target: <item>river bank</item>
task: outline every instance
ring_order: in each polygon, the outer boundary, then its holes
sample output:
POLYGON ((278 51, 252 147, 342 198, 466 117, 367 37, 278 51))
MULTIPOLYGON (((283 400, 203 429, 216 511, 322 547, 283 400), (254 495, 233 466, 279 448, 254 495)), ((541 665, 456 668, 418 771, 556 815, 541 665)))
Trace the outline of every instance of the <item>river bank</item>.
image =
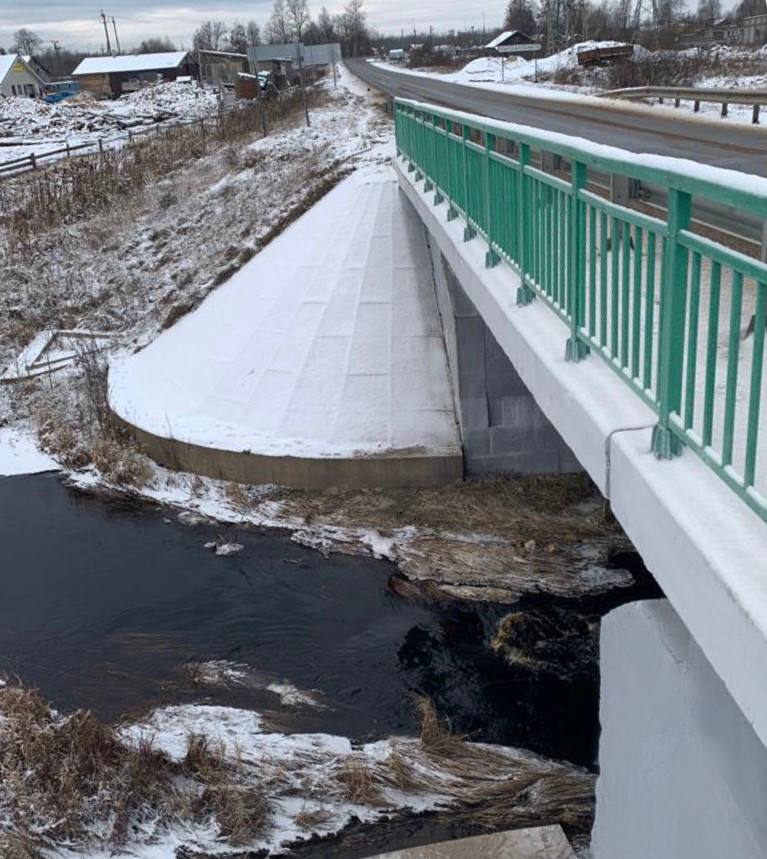
MULTIPOLYGON (((437 720, 450 735, 490 744, 491 754, 517 755, 504 776, 514 779, 539 761, 567 761, 561 772, 578 784, 576 812, 566 794, 506 801, 507 813, 484 815, 493 802, 420 803, 401 796, 385 813, 340 815, 332 828, 304 832, 295 856, 325 856, 330 842, 335 856, 364 856, 367 845, 404 846, 439 837, 548 822, 563 822, 572 837, 588 837, 598 736, 596 638, 601 613, 651 587, 628 555, 611 554, 621 586, 599 588, 589 595, 561 597, 532 584, 525 596, 493 602, 494 587, 481 596, 458 596, 432 580, 408 576, 391 562, 371 557, 386 541, 381 498, 373 494, 364 505, 380 530, 368 528, 368 543, 336 540, 341 552, 283 528, 265 529, 246 521, 219 523, 198 513, 94 488, 85 493, 50 474, 0 480, 4 518, 2 540, 14 575, 4 578, 0 606, 0 668, 33 686, 64 715, 85 707, 115 726, 153 725, 169 707, 197 715, 202 707, 225 707, 238 714, 257 714, 267 736, 340 738, 357 751, 399 736, 410 750, 423 731, 412 695, 430 703, 437 720), (241 546, 233 554, 216 554, 215 546, 241 546)), ((324 535, 356 506, 341 492, 324 499, 337 513, 320 515, 317 497, 301 528, 315 524, 324 535)), ((390 499, 390 515, 415 531, 426 526, 427 498, 390 499)), ((589 507, 576 492, 565 506, 575 528, 578 509, 588 535, 589 507)), ((507 500, 516 489, 494 487, 510 524, 515 521, 507 500)), ((464 526, 472 525, 471 506, 463 504, 464 526)), ((535 511, 535 493, 527 492, 525 509, 535 511)), ((209 851, 195 835, 183 843, 209 851)), ((443 500, 442 513, 450 525, 450 502, 443 500)), ((429 544, 440 545, 433 528, 429 544)), ((295 499, 284 509, 295 515, 295 499)))

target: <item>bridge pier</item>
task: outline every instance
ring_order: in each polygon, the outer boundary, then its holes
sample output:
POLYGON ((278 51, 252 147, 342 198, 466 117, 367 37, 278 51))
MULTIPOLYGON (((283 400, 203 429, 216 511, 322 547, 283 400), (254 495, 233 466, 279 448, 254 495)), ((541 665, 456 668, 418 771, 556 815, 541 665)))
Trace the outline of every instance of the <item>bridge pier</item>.
POLYGON ((430 241, 439 313, 441 317, 454 393, 455 410, 459 418, 464 452, 464 466, 467 476, 494 473, 570 473, 584 470, 577 459, 539 406, 461 285, 441 251, 430 241))
POLYGON ((597 811, 592 843, 593 859, 724 859, 761 859, 767 843, 767 749, 667 600, 656 600, 625 605, 611 612, 601 624, 600 776, 597 783, 597 811))

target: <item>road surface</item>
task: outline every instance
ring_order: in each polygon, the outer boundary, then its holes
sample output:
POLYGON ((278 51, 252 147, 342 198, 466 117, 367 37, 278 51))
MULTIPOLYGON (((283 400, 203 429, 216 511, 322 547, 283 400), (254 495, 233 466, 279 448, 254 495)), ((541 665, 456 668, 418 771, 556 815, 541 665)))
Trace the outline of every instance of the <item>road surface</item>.
POLYGON ((679 118, 662 111, 654 115, 638 115, 638 110, 614 105, 602 107, 576 102, 560 102, 496 91, 388 70, 359 59, 348 59, 347 64, 352 72, 371 86, 394 96, 414 99, 565 134, 633 151, 688 158, 699 162, 767 177, 767 129, 717 120, 701 122, 679 118))

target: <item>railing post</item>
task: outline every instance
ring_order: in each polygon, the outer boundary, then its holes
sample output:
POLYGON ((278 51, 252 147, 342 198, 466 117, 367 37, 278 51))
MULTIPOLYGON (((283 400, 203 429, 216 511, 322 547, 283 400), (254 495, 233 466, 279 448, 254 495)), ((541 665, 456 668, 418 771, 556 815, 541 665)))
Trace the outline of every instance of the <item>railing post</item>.
POLYGON ((519 306, 527 306, 535 299, 535 292, 527 282, 527 250, 530 237, 529 229, 530 221, 527 199, 527 179, 525 171, 530 162, 530 148, 528 144, 518 143, 518 162, 519 166, 516 198, 520 286, 517 291, 516 302, 519 306))
POLYGON ((568 235, 569 246, 567 255, 568 267, 568 299, 571 329, 571 334, 566 344, 565 357, 567 361, 579 362, 589 355, 589 346, 579 337, 579 331, 584 322, 585 316, 585 237, 583 211, 583 205, 579 196, 580 191, 587 186, 587 168, 585 164, 573 161, 571 171, 571 190, 569 200, 569 212, 568 235))
POLYGON ((470 222, 471 215, 470 196, 468 173, 468 163, 467 140, 470 134, 470 129, 464 121, 462 124, 462 163, 463 171, 467 222, 464 231, 464 241, 469 241, 476 236, 476 231, 470 222))
POLYGON ((501 257, 495 252, 493 245, 492 200, 492 186, 490 172, 491 153, 495 147, 495 135, 484 132, 483 172, 484 206, 488 250, 485 257, 485 264, 487 268, 492 268, 498 265, 501 257))
POLYGON ((458 216, 458 212, 454 205, 454 185, 456 177, 452 168, 453 159, 451 157, 451 141, 450 137, 455 133, 453 121, 451 120, 448 127, 448 121, 446 121, 445 128, 445 149, 449 178, 448 188, 446 189, 448 206, 447 209, 447 221, 455 220, 458 216))
POLYGON ((424 120, 422 111, 414 111, 414 120, 416 132, 416 169, 414 178, 416 182, 420 181, 423 177, 420 163, 423 153, 423 135, 424 120))
MULTIPOLYGON (((447 175, 447 181, 442 183, 443 188, 449 189, 450 185, 449 157, 447 133, 448 120, 444 119, 444 128, 445 134, 443 138, 435 120, 434 129, 435 150, 442 170, 445 171, 443 175, 447 175), (438 142, 443 139, 446 145, 442 146, 438 142)), ((444 202, 444 197, 440 191, 439 175, 436 175, 437 183, 435 190, 434 205, 437 206, 444 202)))
POLYGON ((678 240, 679 232, 688 228, 691 218, 691 194, 675 189, 668 189, 668 217, 666 231, 666 253, 660 310, 659 355, 657 388, 658 392, 659 421, 652 432, 652 450, 658 458, 671 458, 681 452, 681 443, 670 427, 670 414, 680 413, 684 353, 688 253, 678 240))
POLYGON ((413 107, 408 106, 406 107, 407 127, 407 139, 408 151, 407 155, 408 161, 408 165, 407 169, 409 173, 415 172, 415 167, 414 150, 415 146, 414 139, 414 124, 415 124, 413 107))
MULTIPOLYGON (((428 162, 433 172, 436 173, 436 154, 435 139, 436 135, 435 126, 436 118, 434 114, 431 114, 428 126, 425 120, 424 121, 425 147, 430 156, 428 162)), ((424 186, 424 192, 427 193, 434 189, 434 185, 427 172, 425 179, 424 186)))

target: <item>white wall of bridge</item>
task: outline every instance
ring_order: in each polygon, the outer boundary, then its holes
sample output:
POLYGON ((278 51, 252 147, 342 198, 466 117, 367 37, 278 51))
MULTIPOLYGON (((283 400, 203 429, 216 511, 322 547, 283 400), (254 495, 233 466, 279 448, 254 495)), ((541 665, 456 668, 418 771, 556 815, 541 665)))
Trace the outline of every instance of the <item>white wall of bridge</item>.
POLYGON ((597 813, 592 842, 593 859, 763 859, 767 853, 767 750, 667 600, 633 603, 614 610, 603 620, 601 634, 601 774, 597 784, 597 813))

